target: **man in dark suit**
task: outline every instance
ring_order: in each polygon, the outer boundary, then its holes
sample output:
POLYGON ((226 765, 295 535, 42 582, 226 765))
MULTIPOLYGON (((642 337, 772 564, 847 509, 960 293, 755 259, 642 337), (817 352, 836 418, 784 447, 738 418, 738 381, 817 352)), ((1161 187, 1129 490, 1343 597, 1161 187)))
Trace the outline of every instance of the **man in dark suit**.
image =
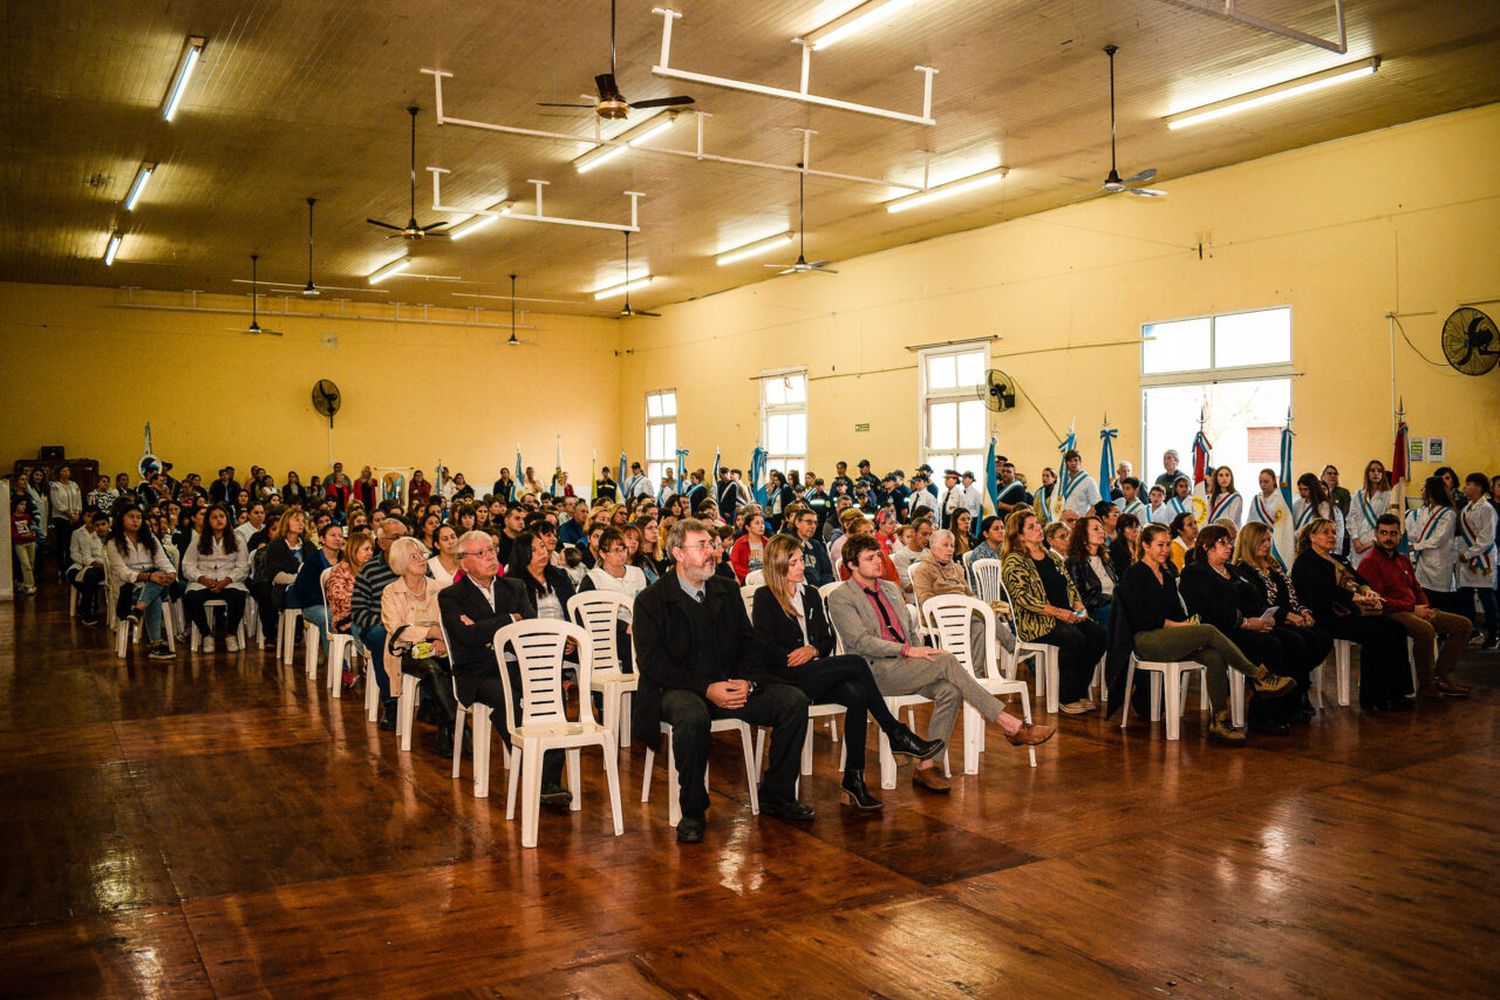
POLYGON ((660 742, 660 722, 672 725, 673 751, 679 776, 681 817, 676 836, 684 843, 702 841, 708 800, 705 782, 712 719, 729 717, 772 728, 770 765, 761 785, 761 813, 785 819, 809 820, 815 811, 795 798, 809 699, 799 689, 777 681, 765 668, 764 653, 752 629, 737 587, 714 574, 712 541, 708 524, 688 517, 672 525, 667 547, 676 565, 636 599, 633 620, 639 688, 634 699, 634 728, 655 749, 660 742))
POLYGON ((226 467, 219 470, 218 477, 210 487, 209 495, 212 502, 219 503, 233 504, 241 488, 240 484, 234 480, 234 467, 226 467))
MULTIPOLYGON (((477 702, 497 710, 491 716, 506 745, 510 745, 509 728, 512 708, 507 706, 492 639, 499 628, 525 618, 537 616, 519 579, 497 577, 498 565, 494 539, 484 531, 470 530, 459 539, 460 566, 465 578, 439 592, 438 603, 459 701, 467 707, 477 702)), ((552 750, 543 756, 541 801, 550 805, 569 805, 572 794, 560 785, 565 756, 564 750, 552 750)), ((518 711, 521 683, 517 666, 508 662, 518 711)))

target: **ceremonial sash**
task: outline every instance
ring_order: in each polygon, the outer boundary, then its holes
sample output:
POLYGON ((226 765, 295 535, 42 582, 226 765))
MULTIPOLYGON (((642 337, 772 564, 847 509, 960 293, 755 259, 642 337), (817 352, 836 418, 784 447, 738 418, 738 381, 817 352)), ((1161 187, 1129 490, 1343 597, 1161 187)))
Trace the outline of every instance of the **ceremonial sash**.
MULTIPOLYGON (((1429 514, 1427 520, 1416 533, 1416 542, 1427 541, 1435 532, 1441 521, 1442 515, 1446 509, 1439 507, 1429 514)), ((1417 550, 1414 543, 1413 548, 1413 563, 1420 563, 1422 556, 1431 549, 1417 550)))
POLYGON ((1294 525, 1297 531, 1301 530, 1313 517, 1317 516, 1317 510, 1312 504, 1305 504, 1300 513, 1294 516, 1294 525))
POLYGON ((1064 476, 1062 488, 1062 498, 1064 505, 1068 501, 1081 483, 1089 477, 1086 473, 1080 472, 1077 476, 1064 476))
POLYGON ((1121 514, 1133 514, 1139 518, 1143 513, 1150 514, 1146 510, 1146 506, 1137 499, 1133 499, 1121 507, 1121 514))
MULTIPOLYGON (((1477 556, 1469 560, 1470 567, 1480 572, 1488 573, 1492 566, 1490 554, 1496 549, 1496 544, 1493 538, 1486 548, 1477 556)), ((1478 531, 1469 523, 1466 512, 1460 512, 1457 525, 1462 536, 1471 546, 1478 544, 1478 531)))
POLYGON ((1372 531, 1376 528, 1378 517, 1368 499, 1365 490, 1358 491, 1358 498, 1361 514, 1366 521, 1372 531))
POLYGON ((1166 505, 1171 507, 1177 514, 1187 512, 1188 508, 1188 502, 1179 497, 1173 496, 1170 500, 1166 501, 1166 505))
POLYGON ((1210 521, 1217 521, 1223 513, 1230 501, 1239 496, 1238 492, 1232 492, 1225 495, 1214 503, 1208 519, 1210 521))
POLYGON ((1262 495, 1258 495, 1252 499, 1252 512, 1256 519, 1269 526, 1273 526, 1276 522, 1276 516, 1271 513, 1267 506, 1266 498, 1262 495))

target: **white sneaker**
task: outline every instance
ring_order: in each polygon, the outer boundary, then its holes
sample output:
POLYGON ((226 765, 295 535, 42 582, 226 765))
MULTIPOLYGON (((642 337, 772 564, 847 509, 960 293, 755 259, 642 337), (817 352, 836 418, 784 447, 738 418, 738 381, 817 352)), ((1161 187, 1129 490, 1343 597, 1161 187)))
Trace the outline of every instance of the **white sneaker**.
POLYGON ((229 653, 238 653, 240 650, 240 645, 237 637, 232 635, 226 638, 226 648, 229 653))
POLYGON ((212 636, 207 636, 202 639, 201 651, 206 654, 213 653, 215 650, 215 642, 212 636))

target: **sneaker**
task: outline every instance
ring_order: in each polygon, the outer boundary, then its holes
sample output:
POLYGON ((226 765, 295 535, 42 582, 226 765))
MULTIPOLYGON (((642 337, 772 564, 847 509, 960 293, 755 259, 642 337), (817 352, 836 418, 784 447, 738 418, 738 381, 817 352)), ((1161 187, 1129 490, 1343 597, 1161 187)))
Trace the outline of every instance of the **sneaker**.
POLYGON ((1233 727, 1229 711, 1216 713, 1211 722, 1208 731, 1209 739, 1213 742, 1232 747, 1241 747, 1245 745, 1246 737, 1245 733, 1233 727))
POLYGON ((164 642, 152 646, 148 654, 149 658, 156 659, 175 659, 175 655, 164 642))
POLYGON ((211 636, 205 636, 202 640, 201 647, 201 651, 206 654, 212 654, 215 650, 215 639, 211 636))
POLYGON ((1260 665, 1252 675, 1253 688, 1258 694, 1275 695, 1284 693, 1296 688, 1296 682, 1293 678, 1272 673, 1264 665, 1260 665))
POLYGON ((227 637, 225 642, 226 650, 231 653, 238 653, 240 650, 240 646, 237 636, 231 635, 227 637))

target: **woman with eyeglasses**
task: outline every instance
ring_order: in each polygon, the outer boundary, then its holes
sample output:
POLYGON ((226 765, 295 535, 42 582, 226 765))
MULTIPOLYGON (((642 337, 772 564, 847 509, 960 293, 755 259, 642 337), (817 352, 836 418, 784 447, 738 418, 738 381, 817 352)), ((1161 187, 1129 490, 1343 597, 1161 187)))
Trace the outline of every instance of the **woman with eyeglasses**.
MULTIPOLYGON (((636 598, 649 584, 642 570, 629 564, 629 548, 623 533, 612 527, 603 530, 598 542, 599 558, 597 564, 584 575, 578 587, 579 593, 596 590, 620 595, 633 605, 636 598)), ((616 647, 621 669, 629 674, 632 670, 629 633, 632 617, 630 609, 622 608, 618 614, 617 643, 616 647)))

